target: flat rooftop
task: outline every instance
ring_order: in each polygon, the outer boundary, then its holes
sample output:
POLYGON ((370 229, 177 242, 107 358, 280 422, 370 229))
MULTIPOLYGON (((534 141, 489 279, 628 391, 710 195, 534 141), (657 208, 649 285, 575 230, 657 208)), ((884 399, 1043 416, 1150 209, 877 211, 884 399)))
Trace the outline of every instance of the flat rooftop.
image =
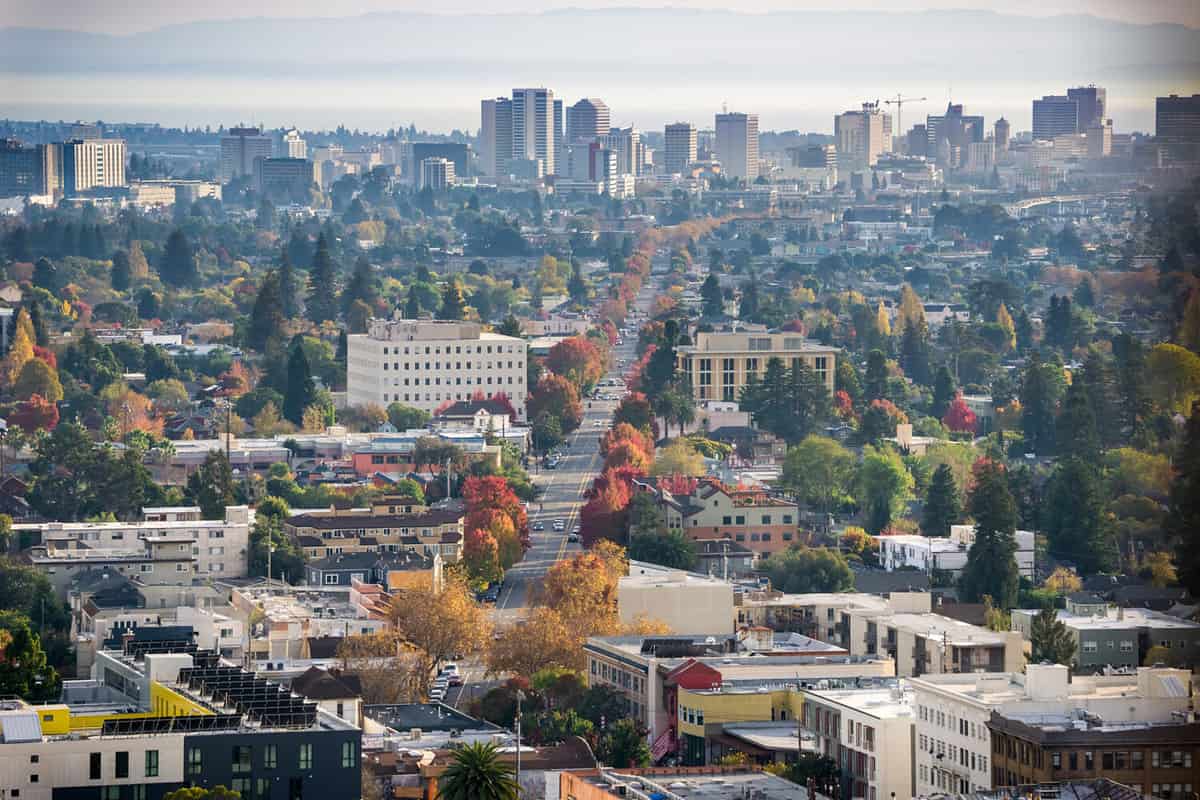
POLYGON ((1003 646, 1007 640, 1004 632, 997 632, 952 618, 933 613, 897 613, 880 616, 872 620, 878 627, 891 627, 928 638, 943 641, 948 645, 961 647, 978 646, 1003 646))
POLYGON ((685 773, 660 773, 656 771, 651 775, 637 775, 618 770, 607 771, 591 780, 595 784, 611 784, 610 778, 635 787, 642 786, 641 791, 653 796, 662 789, 682 798, 703 798, 707 800, 743 800, 747 797, 761 796, 773 800, 809 800, 807 790, 803 787, 765 772, 727 772, 720 774, 698 775, 685 773))
POLYGON ((910 690, 895 688, 871 688, 867 689, 822 690, 806 690, 806 694, 815 700, 841 706, 879 719, 898 718, 915 718, 913 707, 913 695, 910 690))
MULTIPOLYGON (((1120 611, 1109 607, 1104 616, 1071 614, 1065 611, 1058 611, 1058 619, 1070 627, 1080 630, 1126 630, 1131 628, 1146 627, 1161 630, 1200 631, 1200 623, 1195 622, 1148 609, 1131 608, 1120 611)), ((1032 616, 1037 614, 1037 610, 1023 610, 1032 616)))

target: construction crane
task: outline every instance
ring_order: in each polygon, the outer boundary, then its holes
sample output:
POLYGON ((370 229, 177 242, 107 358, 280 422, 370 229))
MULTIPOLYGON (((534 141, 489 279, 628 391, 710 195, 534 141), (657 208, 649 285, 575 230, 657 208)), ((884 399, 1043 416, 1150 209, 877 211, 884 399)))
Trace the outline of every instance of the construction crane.
POLYGON ((895 98, 884 100, 886 104, 896 106, 897 116, 896 134, 900 136, 906 135, 902 125, 902 108, 905 103, 914 102, 927 101, 927 97, 904 97, 898 92, 895 98))

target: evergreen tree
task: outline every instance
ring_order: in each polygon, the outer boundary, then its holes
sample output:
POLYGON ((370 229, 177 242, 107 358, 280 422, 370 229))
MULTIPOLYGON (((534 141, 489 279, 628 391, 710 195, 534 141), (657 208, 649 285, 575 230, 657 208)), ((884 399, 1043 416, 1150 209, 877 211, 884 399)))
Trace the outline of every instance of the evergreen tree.
POLYGON ((828 415, 829 403, 828 392, 823 381, 818 377, 814 370, 801 360, 790 372, 791 384, 791 404, 792 414, 790 422, 788 441, 794 443, 815 432, 828 415))
POLYGON ((149 265, 142 249, 141 242, 133 238, 129 245, 129 261, 132 280, 143 280, 149 278, 149 265))
POLYGON ((404 317, 407 319, 415 319, 420 318, 421 308, 415 286, 409 288, 407 299, 404 308, 404 317))
POLYGON ((760 301, 757 277, 751 272, 750 279, 741 285, 741 296, 739 302, 739 319, 747 321, 755 321, 759 313, 760 307, 760 301))
POLYGON ((927 492, 923 509, 921 528, 924 535, 929 536, 944 537, 949 535, 951 525, 956 524, 961 516, 961 511, 958 492, 951 467, 943 462, 933 473, 927 492))
POLYGON ((169 236, 166 243, 163 264, 160 270, 160 277, 165 284, 178 288, 196 285, 199 277, 197 261, 191 245, 182 230, 176 228, 169 236))
POLYGON ((250 315, 247 337, 247 345, 260 352, 265 352, 267 342, 273 337, 279 335, 286 320, 282 310, 283 306, 280 294, 280 283, 278 271, 272 270, 265 275, 250 315))
POLYGON ((1061 458, 1073 456, 1091 463, 1097 463, 1100 455, 1100 444, 1094 416, 1087 395, 1087 390, 1082 381, 1074 381, 1068 389, 1057 421, 1056 434, 1061 458))
POLYGON ((1144 348, 1140 341, 1128 334, 1119 334, 1112 343, 1115 366, 1114 380, 1117 409, 1116 414, 1124 442, 1140 443, 1145 436, 1147 420, 1151 414, 1150 402, 1146 387, 1146 358, 1144 348))
POLYGON ((287 319, 294 319, 299 314, 298 301, 298 284, 288 247, 281 250, 281 251, 281 260, 278 272, 279 278, 279 288, 282 314, 287 319))
POLYGON ((880 349, 873 349, 868 353, 866 371, 864 379, 864 399, 868 402, 877 399, 887 399, 887 386, 888 374, 885 354, 880 349))
POLYGON ((1082 371, 1076 378, 1083 387, 1087 402, 1091 409, 1101 445, 1106 448, 1116 446, 1120 440, 1120 427, 1118 422, 1112 397, 1115 390, 1109 366, 1104 356, 1093 349, 1086 358, 1082 371))
POLYGON ((1056 390, 1052 385, 1047 374, 1047 366, 1036 351, 1029 357, 1024 374, 1020 394, 1022 409, 1022 423, 1025 439, 1025 450, 1040 455, 1050 455, 1054 452, 1055 432, 1055 412, 1056 390))
POLYGON ((1008 610, 1016 605, 1019 585, 1019 573, 1015 557, 1016 549, 1015 534, 1017 518, 1016 506, 1008 486, 1003 466, 987 461, 976 468, 976 483, 970 494, 968 508, 975 521, 975 539, 968 553, 967 563, 962 573, 961 589, 968 602, 982 602, 983 596, 990 596, 999 609, 1008 610))
POLYGON ((1057 611, 1051 606, 1046 606, 1033 618, 1031 627, 1032 663, 1050 663, 1071 666, 1075 660, 1075 642, 1070 630, 1065 623, 1059 620, 1057 611))
POLYGON ((719 281, 714 273, 710 272, 701 287, 702 309, 703 316, 710 317, 719 317, 723 315, 724 309, 724 300, 719 281))
POLYGON ((452 280, 447 282, 442 294, 442 303, 437 315, 438 320, 462 320, 465 315, 466 302, 464 298, 460 286, 452 280))
POLYGON ((501 335, 514 337, 518 338, 522 338, 521 322, 510 312, 495 329, 495 332, 501 335))
POLYGON ((215 450, 210 452, 200 467, 187 480, 187 495, 194 504, 200 507, 204 519, 216 520, 224 518, 225 507, 237 504, 231 465, 223 450, 215 450))
POLYGON ((572 302, 582 306, 587 303, 588 297, 588 287, 583 275, 581 265, 578 259, 572 259, 572 272, 567 285, 568 294, 572 302))
POLYGON ((313 251, 307 235, 299 225, 293 231, 286 245, 286 251, 290 262, 297 267, 304 269, 310 268, 312 264, 313 251))
POLYGON ((117 292, 127 292, 132 282, 132 275, 128 251, 118 250, 113 254, 110 278, 111 288, 117 292))
POLYGON ((304 410, 314 403, 316 390, 308 361, 304 353, 299 337, 295 337, 291 346, 287 364, 286 385, 283 412, 285 418, 297 425, 302 425, 304 410))
POLYGON ((901 339, 901 349, 900 354, 902 367, 909 378, 916 383, 922 385, 929 385, 930 377, 928 330, 923 319, 905 325, 901 339))
POLYGON ((309 289, 306 306, 309 319, 317 324, 337 319, 336 267, 330 254, 326 235, 322 232, 318 238, 312 267, 309 274, 309 289))
POLYGON ((57 269, 49 259, 42 257, 36 262, 33 273, 33 285, 46 291, 53 295, 57 295, 61 289, 57 269))
POLYGON ((1167 515, 1163 524, 1163 529, 1169 541, 1173 541, 1176 548, 1176 565, 1180 581, 1194 596, 1200 596, 1200 404, 1194 404, 1183 434, 1182 440, 1174 462, 1175 476, 1171 485, 1167 515))
POLYGON ((36 346, 44 347, 48 346, 48 337, 40 308, 40 304, 36 297, 30 299, 27 309, 31 326, 34 333, 33 342, 36 346))
POLYGON ((355 263, 354 270, 341 295, 343 313, 347 313, 355 301, 360 301, 372 308, 378 298, 374 274, 371 266, 365 256, 360 256, 355 263))
POLYGON ((930 416, 940 419, 944 416, 949 405, 957 395, 958 389, 957 384, 951 371, 948 366, 943 364, 938 370, 934 379, 932 399, 930 409, 930 416))
POLYGON ((1045 508, 1046 528, 1050 551, 1055 557, 1072 562, 1081 573, 1090 574, 1104 570, 1115 563, 1116 554, 1111 531, 1104 521, 1102 492, 1097 466, 1073 456, 1061 461, 1050 481, 1045 508))

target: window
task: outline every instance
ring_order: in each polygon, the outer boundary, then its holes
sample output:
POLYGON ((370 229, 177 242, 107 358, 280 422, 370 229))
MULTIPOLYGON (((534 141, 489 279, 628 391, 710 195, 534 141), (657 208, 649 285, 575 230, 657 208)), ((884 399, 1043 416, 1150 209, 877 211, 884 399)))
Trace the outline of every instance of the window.
POLYGON ((97 780, 101 779, 101 753, 95 752, 89 754, 89 779, 93 780, 97 780))
POLYGON ((303 800, 303 778, 289 778, 288 800, 303 800))
POLYGON ((1087 653, 1093 653, 1097 652, 1098 648, 1096 641, 1082 641, 1082 652, 1087 653))
POLYGON ((250 772, 251 768, 251 750, 250 746, 239 746, 232 747, 232 772, 236 774, 250 772))
POLYGON ((356 766, 356 759, 355 746, 353 742, 344 742, 342 745, 342 768, 350 768, 356 766))
POLYGON ((1051 763, 1052 769, 1057 770, 1061 769, 1061 754, 1057 753, 1052 753, 1051 758, 1051 763))
POLYGON ((763 525, 768 525, 772 524, 772 519, 771 515, 765 514, 761 517, 763 525))
POLYGON ((145 769, 144 771, 145 777, 157 777, 159 774, 159 752, 156 750, 147 750, 145 753, 145 769))
POLYGON ((1106 752, 1102 754, 1102 767, 1106 770, 1111 770, 1115 769, 1115 754, 1111 752, 1106 752))
POLYGON ((1084 766, 1085 770, 1090 771, 1094 770, 1094 757, 1092 751, 1084 751, 1084 766))
POLYGON ((312 768, 312 746, 310 743, 300 744, 298 763, 300 769, 307 770, 312 768))
POLYGON ((1075 752, 1070 752, 1068 755, 1068 768, 1073 771, 1078 770, 1078 754, 1075 752))
POLYGON ((197 748, 189 748, 187 752, 186 767, 187 765, 186 774, 189 776, 201 776, 203 767, 202 760, 202 751, 197 748))
POLYGON ((1131 769, 1138 770, 1142 770, 1144 767, 1144 755, 1143 751, 1132 751, 1130 754, 1130 762, 1131 769))
POLYGON ((335 573, 328 573, 323 575, 323 583, 326 585, 337 585, 339 582, 339 576, 335 573))
POLYGON ((1128 653, 1133 652, 1134 646, 1134 642, 1131 640, 1121 640, 1119 650, 1123 653, 1128 653))
POLYGON ((258 778, 255 782, 255 798, 258 800, 268 800, 270 793, 270 780, 266 778, 258 778))
POLYGON ((102 787, 100 795, 101 800, 120 800, 120 786, 105 786, 107 787, 102 787))
POLYGON ((133 800, 146 800, 147 794, 145 785, 136 785, 132 787, 133 791, 133 800))
POLYGON ((731 525, 732 523, 732 518, 729 516, 723 516, 722 520, 722 524, 725 525, 731 525))
POLYGON ((232 779, 230 788, 240 793, 242 797, 248 798, 250 795, 251 779, 243 777, 236 777, 232 779))

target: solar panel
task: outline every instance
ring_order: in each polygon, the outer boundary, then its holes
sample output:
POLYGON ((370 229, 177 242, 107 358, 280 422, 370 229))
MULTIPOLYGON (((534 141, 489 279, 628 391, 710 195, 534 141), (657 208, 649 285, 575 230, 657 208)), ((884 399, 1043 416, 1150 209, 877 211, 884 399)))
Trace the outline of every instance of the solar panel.
POLYGON ((120 717, 104 720, 101 731, 101 736, 116 736, 208 731, 220 731, 237 730, 241 725, 241 716, 237 714, 220 714, 218 715, 193 715, 138 718, 126 718, 120 717))

